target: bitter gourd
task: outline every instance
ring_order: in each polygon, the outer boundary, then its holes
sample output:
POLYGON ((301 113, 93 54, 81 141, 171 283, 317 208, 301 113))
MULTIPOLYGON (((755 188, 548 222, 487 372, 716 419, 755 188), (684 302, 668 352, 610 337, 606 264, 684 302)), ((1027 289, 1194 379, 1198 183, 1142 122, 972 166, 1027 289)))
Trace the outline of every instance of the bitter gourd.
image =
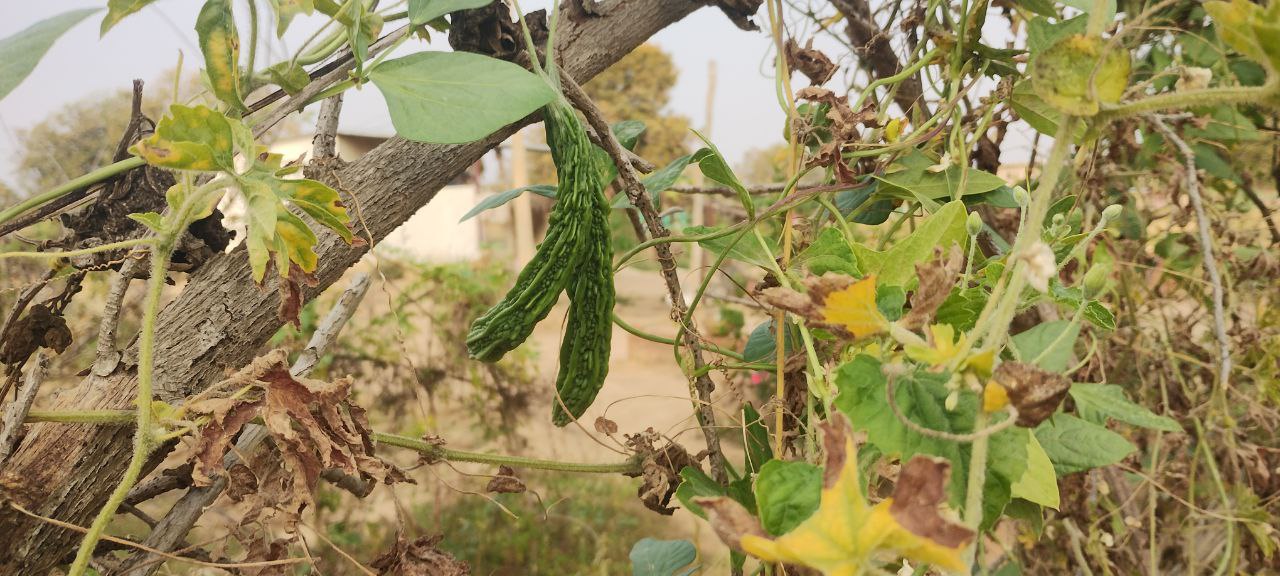
POLYGON ((563 290, 568 290, 570 303, 567 326, 561 346, 556 388, 559 399, 553 403, 553 421, 561 427, 587 410, 607 376, 614 301, 608 203, 603 194, 606 171, 577 116, 566 102, 558 98, 544 109, 547 139, 558 175, 557 202, 551 214, 547 236, 504 299, 476 320, 468 334, 467 345, 471 357, 488 362, 496 361, 525 341, 537 324, 548 315, 563 290))

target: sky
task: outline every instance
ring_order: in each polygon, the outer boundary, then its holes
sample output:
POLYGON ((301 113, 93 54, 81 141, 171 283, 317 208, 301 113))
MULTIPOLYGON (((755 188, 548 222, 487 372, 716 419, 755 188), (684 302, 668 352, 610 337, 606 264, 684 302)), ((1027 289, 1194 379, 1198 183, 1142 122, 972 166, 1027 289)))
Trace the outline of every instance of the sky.
MULTIPOLYGON (((177 65, 180 51, 185 55, 185 70, 194 71, 200 64, 194 24, 201 3, 189 0, 161 0, 122 21, 103 38, 98 35, 99 16, 92 16, 72 29, 57 42, 22 84, 0 102, 0 180, 17 187, 12 168, 17 152, 23 148, 18 134, 69 102, 95 94, 128 88, 135 77, 152 82, 177 65)), ((739 30, 717 9, 704 8, 656 34, 651 41, 672 55, 680 75, 671 93, 670 110, 690 118, 694 127, 705 128, 709 64, 714 61, 717 71, 711 138, 732 163, 740 161, 749 150, 780 142, 784 115, 777 100, 772 73, 771 39, 763 30, 751 32, 739 30)), ((394 133, 381 96, 375 87, 371 86, 347 92, 340 129, 350 133, 385 136, 394 133)), ((73 9, 105 5, 105 1, 60 0, 48 2, 8 2, 0 11, 0 39, 13 34, 42 19, 73 9)), ((326 18, 320 14, 296 17, 284 39, 274 40, 259 49, 269 63, 285 58, 287 47, 298 47, 326 18)), ((430 47, 419 41, 406 43, 397 54, 426 49, 449 50, 444 35, 436 35, 430 47)), ((827 37, 819 37, 817 47, 847 57, 848 51, 827 37)), ((550 0, 524 0, 525 11, 549 7, 550 0)), ((827 85, 841 91, 839 76, 827 85)))

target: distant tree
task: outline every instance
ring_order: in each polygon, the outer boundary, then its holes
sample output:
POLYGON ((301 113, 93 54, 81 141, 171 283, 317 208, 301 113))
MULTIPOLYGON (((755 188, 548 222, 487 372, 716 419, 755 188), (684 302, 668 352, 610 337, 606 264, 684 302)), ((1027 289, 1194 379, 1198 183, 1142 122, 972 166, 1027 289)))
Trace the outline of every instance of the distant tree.
MULTIPOLYGON (((689 152, 690 121, 687 117, 669 112, 670 91, 678 78, 678 71, 670 55, 655 45, 644 44, 586 84, 584 88, 608 118, 616 120, 639 120, 647 126, 637 146, 636 153, 659 166, 689 152)), ((536 155, 530 163, 530 181, 535 183, 556 181, 549 156, 536 155)), ((532 141, 540 141, 543 137, 535 136, 532 141)))

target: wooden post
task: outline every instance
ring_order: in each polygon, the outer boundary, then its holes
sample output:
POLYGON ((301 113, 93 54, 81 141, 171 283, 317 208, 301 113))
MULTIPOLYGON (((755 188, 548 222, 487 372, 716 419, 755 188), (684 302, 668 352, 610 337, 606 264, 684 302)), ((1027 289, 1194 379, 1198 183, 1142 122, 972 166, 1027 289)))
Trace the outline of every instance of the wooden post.
MULTIPOLYGON (((514 248, 514 269, 519 270, 532 259, 535 249, 531 200, 528 193, 517 196, 511 203, 513 212, 514 248)), ((524 130, 519 130, 510 137, 511 165, 511 188, 520 188, 528 185, 528 171, 524 130)))

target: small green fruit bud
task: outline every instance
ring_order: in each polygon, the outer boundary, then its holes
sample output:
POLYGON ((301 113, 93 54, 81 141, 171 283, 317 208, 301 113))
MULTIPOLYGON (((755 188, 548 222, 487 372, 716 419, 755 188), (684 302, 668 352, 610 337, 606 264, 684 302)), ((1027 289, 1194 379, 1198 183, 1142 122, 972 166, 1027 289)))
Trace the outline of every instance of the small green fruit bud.
POLYGON ((1105 265, 1093 264, 1083 278, 1083 286, 1085 298, 1094 299, 1105 289, 1110 272, 1110 267, 1105 265))
POLYGON ((1017 204, 1021 207, 1025 207, 1029 204, 1030 198, 1028 191, 1020 186, 1018 186, 1013 188, 1013 196, 1017 204))
POLYGON ((1065 218, 1064 214, 1059 213, 1053 215, 1051 222, 1054 227, 1063 225, 1065 218))
POLYGON ((966 226, 966 230, 969 236, 973 237, 978 235, 982 229, 983 221, 977 212, 972 212, 967 216, 966 226))
POLYGON ((1107 222, 1115 219, 1120 216, 1122 210, 1122 206, 1118 204, 1113 204, 1108 206, 1102 211, 1101 216, 1102 221, 1107 222))
POLYGON ((952 392, 945 398, 944 405, 945 409, 949 412, 954 411, 958 405, 959 397, 959 391, 957 390, 952 392))

